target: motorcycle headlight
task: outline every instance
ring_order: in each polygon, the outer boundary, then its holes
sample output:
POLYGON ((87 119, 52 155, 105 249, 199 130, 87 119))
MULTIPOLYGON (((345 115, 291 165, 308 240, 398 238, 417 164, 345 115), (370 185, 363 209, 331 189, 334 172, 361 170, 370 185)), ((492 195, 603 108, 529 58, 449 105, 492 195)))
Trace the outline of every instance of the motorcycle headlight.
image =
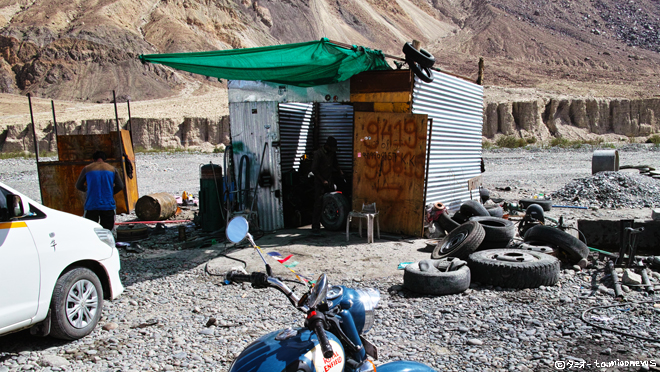
POLYGON ((366 334, 370 330, 373 325, 375 321, 375 317, 374 312, 380 299, 380 293, 378 289, 372 288, 366 289, 359 289, 355 290, 359 298, 359 301, 363 304, 365 312, 365 320, 364 325, 362 329, 362 334, 366 334))
POLYGON ((100 228, 95 228, 94 230, 99 239, 106 244, 112 248, 116 247, 115 246, 115 240, 113 235, 111 231, 106 229, 100 228))

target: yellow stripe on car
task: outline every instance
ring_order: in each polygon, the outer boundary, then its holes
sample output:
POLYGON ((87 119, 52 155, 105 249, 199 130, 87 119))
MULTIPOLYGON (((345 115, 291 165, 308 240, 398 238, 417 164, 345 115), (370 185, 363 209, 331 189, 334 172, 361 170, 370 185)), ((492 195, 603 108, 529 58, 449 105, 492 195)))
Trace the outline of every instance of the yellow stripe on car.
POLYGON ((26 223, 24 222, 7 222, 3 223, 0 223, 0 229, 5 229, 18 228, 27 227, 26 223))

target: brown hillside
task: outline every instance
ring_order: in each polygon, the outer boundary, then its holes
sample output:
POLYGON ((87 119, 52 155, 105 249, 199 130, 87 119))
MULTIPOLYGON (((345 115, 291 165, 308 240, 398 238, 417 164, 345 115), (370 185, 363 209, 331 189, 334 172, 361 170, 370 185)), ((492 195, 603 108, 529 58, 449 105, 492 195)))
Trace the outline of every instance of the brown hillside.
POLYGON ((314 40, 321 37, 381 49, 390 54, 401 55, 401 46, 406 41, 417 39, 436 56, 438 67, 476 78, 478 58, 484 56, 486 63, 487 100, 508 100, 520 94, 526 96, 557 95, 636 98, 659 95, 660 49, 660 3, 656 0, 644 0, 623 3, 613 0, 572 1, 510 0, 341 0, 335 1, 315 0, 260 1, 248 0, 104 0, 92 1, 0 0, 0 92, 18 94, 31 93, 35 96, 69 101, 108 102, 114 89, 121 98, 129 98, 134 101, 175 96, 195 80, 218 90, 219 84, 157 65, 142 65, 137 58, 138 54, 180 52, 249 47, 314 40))

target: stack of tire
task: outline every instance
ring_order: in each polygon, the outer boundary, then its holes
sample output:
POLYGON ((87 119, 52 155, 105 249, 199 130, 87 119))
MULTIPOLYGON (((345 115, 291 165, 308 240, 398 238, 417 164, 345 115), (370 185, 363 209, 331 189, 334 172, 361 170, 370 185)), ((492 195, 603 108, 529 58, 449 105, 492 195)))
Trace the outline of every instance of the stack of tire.
MULTIPOLYGON (((589 251, 586 245, 571 235, 557 228, 540 225, 530 228, 525 234, 522 248, 508 248, 517 231, 513 222, 502 218, 492 216, 490 211, 476 201, 468 201, 461 206, 458 212, 452 217, 445 213, 439 216, 439 222, 449 232, 437 245, 433 251, 430 261, 444 262, 458 260, 467 262, 470 280, 483 284, 509 288, 535 288, 541 286, 552 286, 559 280, 560 262, 558 258, 542 252, 548 251, 572 264, 585 261, 589 251)), ((446 271, 430 269, 431 264, 419 262, 408 266, 404 275, 404 286, 412 291, 428 294, 446 294, 462 292, 470 286, 464 284, 466 274, 452 271, 450 265, 446 271), (444 288, 432 288, 433 285, 442 285, 444 288)), ((435 267, 446 267, 438 262, 435 267)))

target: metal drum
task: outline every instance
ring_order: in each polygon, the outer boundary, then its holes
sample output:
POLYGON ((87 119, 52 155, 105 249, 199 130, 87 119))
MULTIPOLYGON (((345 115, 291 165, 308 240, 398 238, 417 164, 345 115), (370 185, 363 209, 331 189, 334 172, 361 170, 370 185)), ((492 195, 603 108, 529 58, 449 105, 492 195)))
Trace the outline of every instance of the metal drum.
POLYGON ((138 218, 143 221, 157 221, 164 220, 176 214, 178 206, 175 197, 171 194, 163 192, 161 193, 157 193, 143 196, 137 200, 135 207, 135 212, 138 218))
POLYGON ((619 171, 619 157, 618 150, 597 150, 593 152, 592 165, 592 175, 602 171, 619 171))

